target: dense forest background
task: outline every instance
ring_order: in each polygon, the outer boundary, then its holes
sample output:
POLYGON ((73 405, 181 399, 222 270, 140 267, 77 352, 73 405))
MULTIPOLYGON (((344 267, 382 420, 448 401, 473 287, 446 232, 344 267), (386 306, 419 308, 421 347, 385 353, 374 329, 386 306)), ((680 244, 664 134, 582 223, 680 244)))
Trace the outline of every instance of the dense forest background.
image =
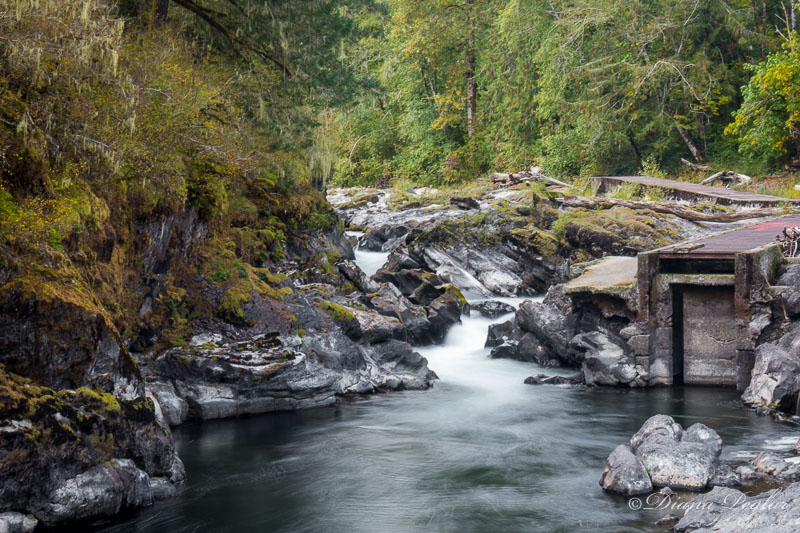
POLYGON ((681 159, 759 176, 800 169, 800 39, 796 32, 796 10, 785 0, 596 0, 583 2, 555 0, 0 0, 3 148, 0 182, 0 234, 4 239, 58 245, 62 237, 89 224, 97 225, 120 207, 136 219, 169 212, 189 201, 205 218, 246 225, 257 209, 271 213, 270 234, 277 241, 304 221, 325 225, 323 199, 307 192, 328 185, 441 185, 467 183, 491 171, 513 171, 537 165, 553 177, 638 173, 660 175, 682 169, 681 159))

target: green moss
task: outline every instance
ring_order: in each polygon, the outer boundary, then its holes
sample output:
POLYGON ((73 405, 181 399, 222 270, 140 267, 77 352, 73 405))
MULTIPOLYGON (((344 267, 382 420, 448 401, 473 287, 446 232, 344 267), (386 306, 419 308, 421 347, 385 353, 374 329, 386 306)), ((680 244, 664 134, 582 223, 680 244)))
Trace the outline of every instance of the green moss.
POLYGON ((346 323, 355 320, 355 315, 345 307, 335 303, 326 301, 323 301, 316 304, 322 309, 339 322, 346 323))
POLYGON ((101 456, 103 460, 110 460, 113 456, 114 444, 115 442, 113 434, 109 433, 103 433, 99 435, 92 433, 89 437, 92 444, 92 448, 101 456))
POLYGON ((535 250, 536 252, 545 257, 552 258, 557 255, 559 248, 559 240, 552 234, 534 227, 512 229, 509 233, 510 240, 527 249, 535 250))
POLYGON ((119 415, 121 412, 121 407, 118 400, 114 395, 99 389, 80 388, 75 391, 77 398, 107 416, 112 415, 119 415))

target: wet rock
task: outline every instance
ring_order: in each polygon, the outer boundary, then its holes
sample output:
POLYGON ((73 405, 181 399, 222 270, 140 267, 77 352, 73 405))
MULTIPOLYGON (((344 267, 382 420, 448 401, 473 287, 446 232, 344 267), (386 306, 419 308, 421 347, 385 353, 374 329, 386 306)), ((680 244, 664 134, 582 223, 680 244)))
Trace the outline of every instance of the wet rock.
POLYGON ((83 520, 95 517, 113 516, 123 509, 152 505, 153 501, 149 476, 134 465, 133 461, 122 459, 114 459, 106 464, 93 467, 87 471, 65 481, 51 493, 46 504, 34 514, 44 525, 53 526, 72 521, 83 520))
POLYGON ((548 376, 543 374, 539 374, 534 376, 529 376, 523 383, 531 385, 580 385, 584 383, 582 380, 559 376, 548 376))
POLYGON ((359 247, 371 251, 389 251, 385 246, 388 241, 394 241, 393 246, 396 247, 402 243, 398 239, 404 238, 408 233, 410 229, 407 225, 398 224, 396 225, 383 225, 368 229, 360 241, 359 247))
POLYGON ((431 280, 426 280, 418 287, 415 290, 411 296, 409 296, 409 300, 414 303, 423 306, 427 306, 437 298, 446 292, 446 289, 440 281, 434 276, 435 279, 431 280))
POLYGON ((741 476, 729 465, 720 464, 709 482, 710 487, 722 486, 723 487, 734 487, 741 486, 742 482, 741 476))
POLYGON ((721 440, 714 431, 700 424, 696 424, 686 431, 670 417, 663 415, 656 415, 647 421, 643 426, 631 439, 631 448, 647 469, 654 486, 683 490, 702 490, 708 485, 718 466, 721 447, 721 440))
POLYGON ((783 489, 777 489, 749 497, 738 490, 716 486, 712 491, 697 497, 687 504, 687 510, 684 516, 674 527, 674 531, 681 533, 699 531, 707 532, 714 531, 729 533, 769 533, 788 532, 800 530, 800 510, 797 505, 800 495, 800 484, 794 483, 783 489))
POLYGON ((484 346, 487 347, 495 347, 503 344, 504 339, 512 338, 515 326, 511 320, 504 322, 490 325, 488 329, 487 339, 484 346))
POLYGON ((427 345, 433 342, 431 331, 432 327, 425 310, 422 306, 412 304, 393 284, 382 284, 379 290, 370 297, 370 304, 375 310, 384 315, 398 318, 405 327, 408 341, 416 345, 427 345))
POLYGON ((345 260, 338 263, 338 269, 346 279, 353 283, 356 288, 362 292, 367 293, 372 293, 379 290, 379 285, 368 276, 352 261, 345 260))
POLYGON ((471 311, 476 311, 482 316, 488 318, 495 318, 515 312, 515 308, 512 306, 503 302, 494 300, 490 300, 488 301, 484 301, 471 305, 471 311))
POLYGON ((373 346, 372 356, 382 369, 392 372, 399 380, 399 387, 418 390, 428 388, 437 377, 435 373, 427 368, 427 360, 414 350, 408 343, 391 340, 373 346))
POLYGON ((781 457, 774 453, 770 452, 762 452, 755 458, 751 462, 753 469, 757 472, 763 473, 772 476, 778 476, 783 471, 791 465, 781 457))
POLYGON ((605 468, 600 480, 600 484, 605 491, 628 495, 644 494, 652 492, 653 486, 647 471, 641 461, 631 453, 630 449, 624 445, 619 445, 607 459, 605 468))
POLYGON ((428 319, 432 326, 431 335, 435 342, 439 343, 443 341, 449 328, 454 324, 460 322, 462 312, 469 312, 469 307, 466 301, 459 291, 451 286, 445 293, 435 299, 428 307, 428 319))
POLYGON ((516 314, 516 322, 520 329, 533 334, 550 353, 562 355, 567 355, 568 349, 569 329, 566 316, 558 306, 548 301, 541 302, 525 301, 520 306, 516 314))
POLYGON ((410 297, 419 286, 425 281, 421 273, 415 270, 405 269, 398 271, 392 271, 382 268, 377 271, 373 278, 376 282, 383 283, 390 283, 397 287, 404 296, 410 297))
MULTIPOLYGON (((770 344, 765 344, 757 347, 755 365, 753 369, 750 384, 743 394, 742 399, 745 403, 756 406, 768 407, 790 412, 795 412, 797 404, 798 393, 800 393, 800 360, 796 355, 792 355, 778 345, 770 344)), ((791 345, 791 339, 786 343, 791 345)))

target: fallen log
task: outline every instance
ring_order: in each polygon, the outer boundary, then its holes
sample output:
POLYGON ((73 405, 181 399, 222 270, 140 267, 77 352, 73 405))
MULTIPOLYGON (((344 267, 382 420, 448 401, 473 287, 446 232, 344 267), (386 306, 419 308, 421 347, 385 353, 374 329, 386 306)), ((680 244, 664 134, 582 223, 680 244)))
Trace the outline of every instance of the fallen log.
POLYGON ((733 171, 722 171, 716 173, 700 182, 701 185, 707 185, 719 181, 723 182, 728 188, 732 183, 741 184, 751 184, 752 178, 746 175, 732 172, 733 171))
POLYGON ((698 222, 734 222, 742 220, 780 215, 786 213, 786 209, 772 208, 765 208, 719 213, 707 213, 694 210, 684 205, 666 202, 635 201, 606 198, 597 198, 575 197, 556 197, 555 202, 562 206, 589 209, 601 208, 608 209, 616 206, 639 210, 651 210, 659 213, 670 214, 689 221, 698 222))
POLYGON ((701 164, 693 163, 681 157, 680 161, 684 164, 689 167, 693 170, 700 171, 706 171, 710 169, 710 165, 706 164, 701 164))

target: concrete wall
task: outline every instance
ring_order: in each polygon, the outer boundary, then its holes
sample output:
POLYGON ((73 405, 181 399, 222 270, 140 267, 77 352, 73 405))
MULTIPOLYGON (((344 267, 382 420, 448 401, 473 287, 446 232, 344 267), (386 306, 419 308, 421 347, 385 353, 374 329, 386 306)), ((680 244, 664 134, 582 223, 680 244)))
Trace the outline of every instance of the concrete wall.
POLYGON ((735 386, 737 382, 737 357, 738 333, 735 320, 734 292, 732 287, 712 287, 690 286, 683 289, 683 315, 682 319, 683 335, 683 379, 685 384, 702 384, 735 386))

